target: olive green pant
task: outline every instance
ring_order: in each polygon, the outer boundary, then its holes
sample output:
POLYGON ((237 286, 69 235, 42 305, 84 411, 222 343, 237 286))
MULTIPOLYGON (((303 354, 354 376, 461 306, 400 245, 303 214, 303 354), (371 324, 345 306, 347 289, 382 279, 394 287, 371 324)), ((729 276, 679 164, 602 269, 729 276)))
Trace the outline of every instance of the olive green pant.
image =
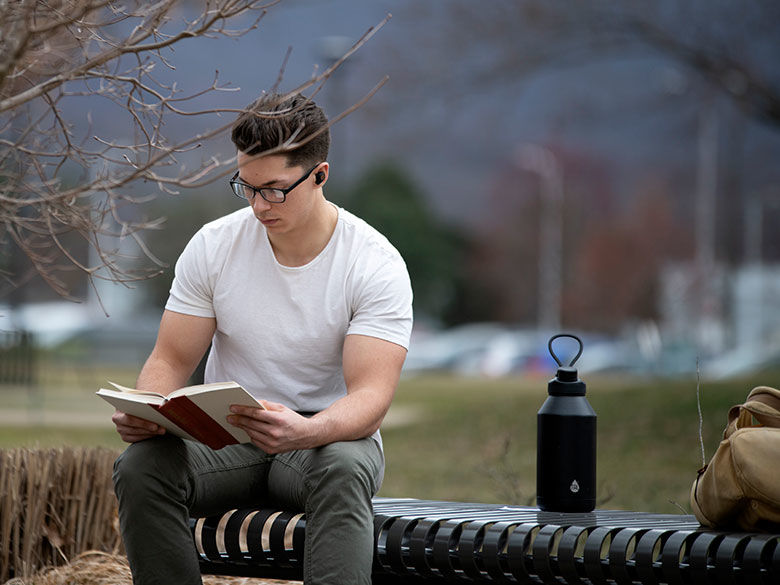
POLYGON ((118 458, 114 467, 114 484, 119 503, 120 527, 135 585, 165 584, 194 585, 201 583, 197 554, 189 526, 189 518, 207 516, 242 507, 275 507, 306 513, 304 581, 307 585, 332 584, 370 584, 373 555, 373 512, 370 499, 378 491, 384 472, 384 459, 379 445, 372 438, 331 444, 316 449, 269 455, 251 444, 229 446, 217 451, 200 444, 166 435, 132 444, 118 458))

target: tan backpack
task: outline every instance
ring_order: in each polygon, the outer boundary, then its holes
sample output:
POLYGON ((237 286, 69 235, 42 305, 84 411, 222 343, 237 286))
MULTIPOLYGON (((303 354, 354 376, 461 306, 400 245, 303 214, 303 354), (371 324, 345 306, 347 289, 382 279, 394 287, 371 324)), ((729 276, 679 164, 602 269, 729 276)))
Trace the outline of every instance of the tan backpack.
POLYGON ((718 449, 708 464, 700 470, 691 490, 691 505, 695 515, 701 524, 714 528, 726 528, 750 531, 780 531, 780 390, 760 385, 751 391, 745 403, 731 408, 728 414, 729 421, 718 449))

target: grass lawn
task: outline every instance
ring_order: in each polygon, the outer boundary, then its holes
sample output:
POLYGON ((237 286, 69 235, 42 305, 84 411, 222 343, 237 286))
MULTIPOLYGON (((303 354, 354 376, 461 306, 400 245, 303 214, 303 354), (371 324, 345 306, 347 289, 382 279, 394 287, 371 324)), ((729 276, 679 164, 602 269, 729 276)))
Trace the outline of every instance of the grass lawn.
MULTIPOLYGON (((447 377, 420 377, 402 382, 395 404, 418 408, 418 421, 413 425, 383 430, 389 469, 380 495, 515 504, 535 503, 536 413, 546 397, 546 380, 533 381, 516 379, 490 380, 447 377)), ((696 395, 696 376, 689 380, 639 381, 628 379, 586 379, 589 399, 598 416, 598 507, 672 513, 689 510, 689 489, 702 463, 696 395)), ((779 373, 764 373, 754 378, 719 382, 701 382, 704 445, 707 459, 712 456, 721 438, 729 406, 743 401, 750 389, 759 384, 778 386, 779 373)))
MULTIPOLYGON (((536 414, 547 395, 547 380, 512 378, 493 380, 433 375, 403 379, 389 418, 391 422, 383 432, 388 469, 380 496, 522 504, 535 503, 536 437, 536 414)), ((673 513, 688 509, 689 488, 702 462, 696 396, 696 377, 690 379, 654 381, 625 378, 586 379, 589 400, 598 414, 598 475, 599 507, 673 513)), ((136 371, 66 371, 60 369, 43 374, 40 388, 32 398, 20 389, 0 387, 0 448, 27 446, 94 445, 123 448, 109 421, 111 408, 93 394, 108 379, 132 385, 136 371)), ((762 384, 780 387, 780 372, 765 372, 752 378, 720 382, 701 381, 704 444, 707 460, 717 447, 729 407, 743 400, 752 387, 762 384)))

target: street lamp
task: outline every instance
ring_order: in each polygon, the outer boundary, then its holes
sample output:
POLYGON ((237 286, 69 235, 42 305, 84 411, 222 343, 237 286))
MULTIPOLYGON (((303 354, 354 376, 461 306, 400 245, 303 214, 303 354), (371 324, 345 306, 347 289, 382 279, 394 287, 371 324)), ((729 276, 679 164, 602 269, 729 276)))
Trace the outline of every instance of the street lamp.
MULTIPOLYGON (((345 62, 335 71, 326 82, 325 93, 329 107, 332 111, 328 113, 328 118, 333 119, 342 110, 347 109, 347 100, 345 62), (332 91, 327 91, 329 86, 332 91)), ((348 36, 326 36, 317 40, 317 52, 324 62, 324 68, 326 69, 332 66, 343 57, 352 47, 354 43, 348 36)), ((329 157, 335 160, 336 166, 340 167, 340 175, 344 178, 347 168, 347 143, 346 120, 341 120, 340 139, 333 142, 339 145, 337 149, 331 148, 332 154, 335 149, 335 156, 329 157)), ((330 128, 332 134, 335 128, 330 128)))
POLYGON ((556 157, 549 149, 530 143, 518 147, 515 161, 518 167, 537 174, 541 180, 541 200, 538 305, 537 317, 539 330, 558 331, 561 325, 562 271, 563 207, 563 173, 556 157))

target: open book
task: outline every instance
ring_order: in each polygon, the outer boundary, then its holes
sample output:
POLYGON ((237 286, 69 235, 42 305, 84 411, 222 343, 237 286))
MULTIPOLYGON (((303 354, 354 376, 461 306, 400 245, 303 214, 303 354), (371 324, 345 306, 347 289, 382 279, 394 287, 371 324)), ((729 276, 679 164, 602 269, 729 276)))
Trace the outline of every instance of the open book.
POLYGON ((230 405, 235 404, 264 408, 260 403, 238 384, 234 382, 223 382, 190 386, 178 389, 165 396, 161 394, 133 389, 110 382, 115 389, 101 388, 96 394, 110 403, 118 410, 153 422, 158 424, 177 436, 203 443, 214 449, 220 449, 227 445, 251 442, 245 431, 228 423, 226 418, 230 413, 230 405))

